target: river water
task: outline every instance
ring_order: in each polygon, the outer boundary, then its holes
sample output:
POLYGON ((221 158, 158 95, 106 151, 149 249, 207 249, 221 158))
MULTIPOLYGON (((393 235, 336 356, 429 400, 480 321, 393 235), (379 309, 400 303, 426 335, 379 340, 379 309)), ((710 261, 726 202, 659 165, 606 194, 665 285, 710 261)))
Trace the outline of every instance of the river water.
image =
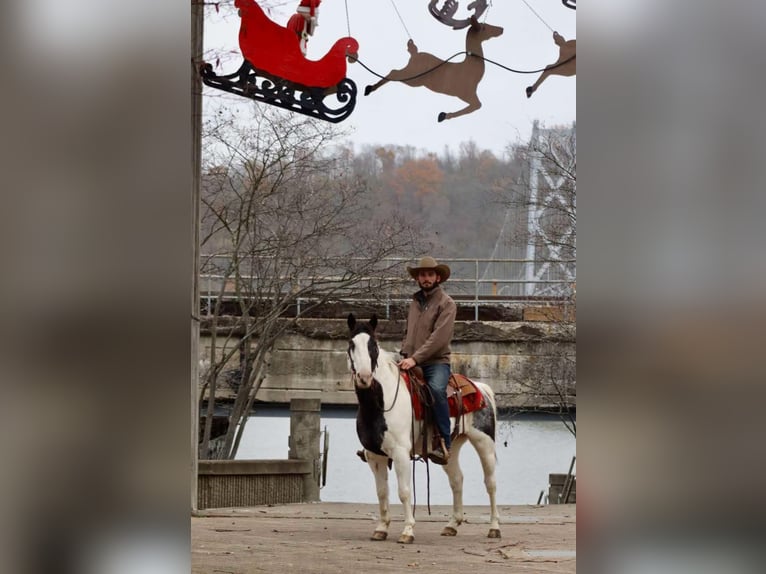
MULTIPOLYGON (((504 505, 519 504, 535 504, 542 490, 547 491, 548 473, 566 473, 576 452, 576 439, 558 418, 544 415, 518 415, 502 414, 499 421, 497 435, 497 502, 504 505)), ((321 429, 329 434, 328 467, 326 485, 319 491, 322 502, 377 503, 373 476, 369 468, 354 454, 361 447, 356 434, 354 408, 323 408, 321 412, 321 429)), ((290 425, 289 408, 264 407, 258 410, 249 420, 239 448, 237 459, 285 459, 288 455, 288 440, 290 425)), ((464 476, 464 505, 483 505, 488 503, 480 462, 475 451, 468 442, 460 451, 460 461, 464 476)), ((436 505, 451 504, 451 493, 446 475, 439 466, 430 464, 430 503, 436 505)), ((415 466, 415 493, 418 506, 427 503, 427 486, 426 465, 419 461, 415 466)), ((392 471, 389 476, 390 502, 399 504, 395 475, 392 471)))

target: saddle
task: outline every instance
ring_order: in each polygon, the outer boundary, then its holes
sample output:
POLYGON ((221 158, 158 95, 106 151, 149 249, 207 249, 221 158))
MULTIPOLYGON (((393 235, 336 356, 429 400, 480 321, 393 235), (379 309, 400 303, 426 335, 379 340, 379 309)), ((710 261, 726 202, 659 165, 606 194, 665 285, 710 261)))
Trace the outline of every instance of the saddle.
MULTIPOLYGON (((486 404, 484 396, 472 381, 466 376, 456 373, 451 373, 447 390, 447 397, 451 417, 459 417, 463 414, 482 409, 486 404)), ((402 376, 412 397, 413 407, 416 419, 422 421, 426 413, 425 406, 431 405, 430 391, 419 367, 415 367, 408 372, 403 372, 402 376)))

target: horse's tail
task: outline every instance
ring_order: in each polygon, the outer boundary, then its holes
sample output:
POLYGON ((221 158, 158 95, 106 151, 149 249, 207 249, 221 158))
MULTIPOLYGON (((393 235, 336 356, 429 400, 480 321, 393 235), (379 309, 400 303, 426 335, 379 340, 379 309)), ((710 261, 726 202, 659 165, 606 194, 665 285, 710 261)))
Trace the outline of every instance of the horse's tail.
MULTIPOLYGON (((491 416, 490 415, 491 423, 489 429, 487 429, 488 433, 494 442, 496 439, 496 431, 498 422, 497 413, 497 407, 495 395, 493 390, 487 383, 475 382, 475 383, 483 395, 487 403, 487 404, 484 408, 490 410, 491 416)), ((497 461, 497 456, 495 452, 495 458, 497 461)))
POLYGON ((476 384, 488 402, 493 414, 494 419, 497 420, 497 411, 495 395, 493 390, 487 383, 476 382, 476 384))

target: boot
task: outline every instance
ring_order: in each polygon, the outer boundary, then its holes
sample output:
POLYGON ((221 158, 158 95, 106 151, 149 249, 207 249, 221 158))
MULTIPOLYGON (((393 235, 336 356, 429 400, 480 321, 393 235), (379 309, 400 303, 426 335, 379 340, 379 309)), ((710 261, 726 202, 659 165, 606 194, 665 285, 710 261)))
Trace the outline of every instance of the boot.
POLYGON ((440 465, 446 465, 449 459, 449 452, 442 437, 439 440, 439 445, 428 453, 429 460, 434 463, 440 465))

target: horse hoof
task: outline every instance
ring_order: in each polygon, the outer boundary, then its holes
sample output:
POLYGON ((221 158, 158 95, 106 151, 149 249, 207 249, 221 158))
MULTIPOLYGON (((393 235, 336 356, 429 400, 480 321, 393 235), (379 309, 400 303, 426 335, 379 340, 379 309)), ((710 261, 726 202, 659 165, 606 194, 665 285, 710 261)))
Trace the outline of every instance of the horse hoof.
POLYGON ((373 86, 370 85, 366 86, 364 91, 364 95, 367 96, 372 92, 372 87, 373 86))
POLYGON ((403 534, 399 537, 398 542, 402 544, 412 544, 414 541, 414 536, 412 535, 407 535, 403 534))
POLYGON ((490 529, 488 534, 488 538, 497 538, 497 539, 501 538, 501 534, 499 529, 490 529))
POLYGON ((453 537, 457 535, 457 530, 454 528, 449 526, 445 526, 441 533, 441 536, 453 536, 453 537))
POLYGON ((373 535, 371 536, 370 540, 375 541, 383 541, 387 539, 387 532, 383 531, 374 531, 373 535))
POLYGON ((532 88, 531 86, 526 88, 526 94, 527 98, 530 98, 533 92, 532 88))
POLYGON ((444 112, 440 112, 438 116, 438 122, 441 122, 446 119, 446 113, 444 112))

